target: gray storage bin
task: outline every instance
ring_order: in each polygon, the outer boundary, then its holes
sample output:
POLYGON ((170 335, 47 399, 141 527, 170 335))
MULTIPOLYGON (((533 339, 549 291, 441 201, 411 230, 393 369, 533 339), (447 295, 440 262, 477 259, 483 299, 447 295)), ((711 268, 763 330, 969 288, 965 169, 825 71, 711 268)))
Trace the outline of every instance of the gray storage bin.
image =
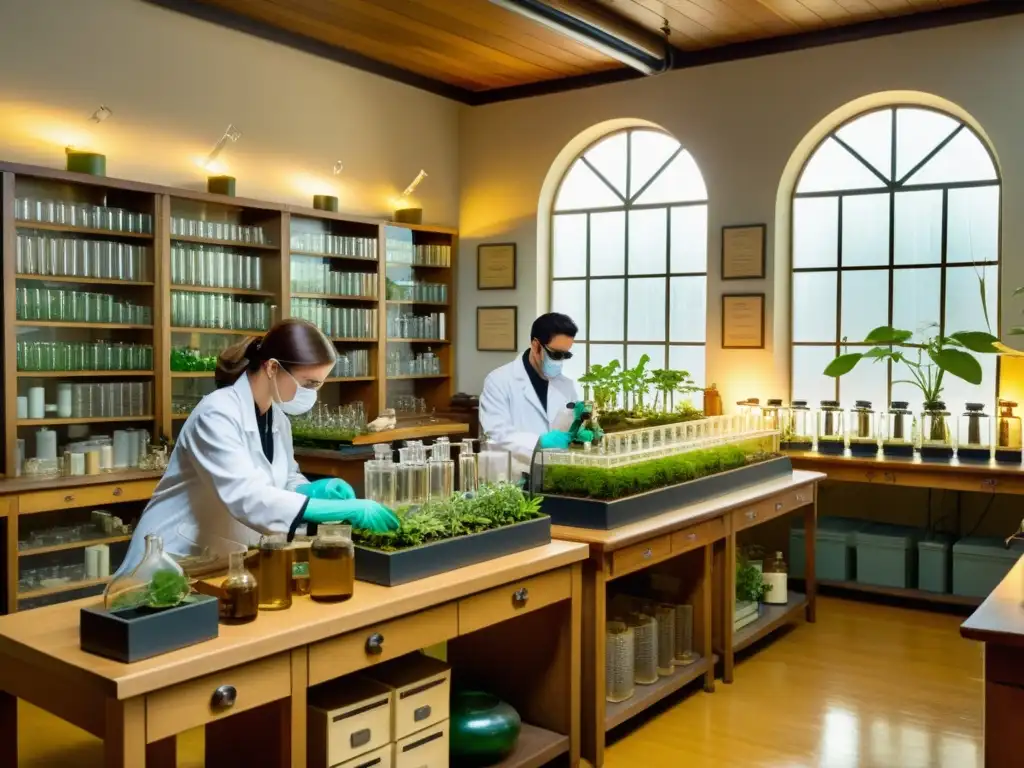
POLYGON ((926 536, 924 530, 894 525, 875 523, 856 533, 857 561, 856 579, 858 583, 875 586, 894 588, 912 588, 916 585, 917 569, 917 542, 926 536))
POLYGON ((950 590, 951 576, 951 550, 955 537, 948 534, 936 533, 918 542, 918 589, 926 591, 943 594, 948 594, 950 590))
POLYGON ((998 538, 973 537, 962 539, 953 545, 953 593, 960 596, 984 598, 990 594, 1024 553, 1024 547, 1017 541, 1007 550, 1003 540, 998 538))
MULTIPOLYGON (((863 520, 841 517, 822 517, 817 520, 816 547, 816 576, 819 580, 838 581, 849 581, 854 579, 856 570, 855 532, 869 524, 863 520)), ((802 520, 795 520, 790 532, 789 574, 796 578, 803 578, 805 574, 805 533, 802 520)))

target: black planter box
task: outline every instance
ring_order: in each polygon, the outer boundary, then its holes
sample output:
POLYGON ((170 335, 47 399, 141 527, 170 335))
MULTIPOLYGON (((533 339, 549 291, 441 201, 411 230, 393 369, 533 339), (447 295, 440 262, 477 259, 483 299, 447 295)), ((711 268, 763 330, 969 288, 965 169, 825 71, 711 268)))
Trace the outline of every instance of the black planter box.
POLYGON ((923 446, 919 449, 920 455, 922 460, 927 461, 948 462, 952 460, 953 456, 953 451, 952 447, 939 447, 923 446))
POLYGON ((957 449, 957 456, 960 461, 974 463, 988 463, 992 458, 990 450, 985 448, 964 448, 962 447, 957 449))
POLYGON ((1013 464, 1021 465, 1022 461, 1022 452, 1018 450, 1002 449, 997 449, 995 452, 995 460, 998 463, 1013 464))
POLYGON ((192 601, 173 608, 158 610, 143 608, 132 608, 110 611, 101 608, 82 608, 80 614, 80 648, 85 651, 128 663, 169 652, 218 637, 219 628, 218 599, 207 595, 194 595, 192 601))
POLYGON ((821 454, 830 455, 844 455, 846 450, 845 441, 841 440, 819 440, 817 443, 817 452, 821 454))
POLYGON ((883 441, 882 451, 883 456, 907 458, 913 458, 914 454, 914 445, 905 442, 895 443, 888 443, 883 441))
POLYGON ((554 524, 582 528, 606 530, 620 527, 716 496, 779 477, 792 475, 792 462, 787 456, 774 459, 683 483, 612 501, 580 498, 548 494, 543 495, 542 511, 549 515, 554 524))
POLYGON ((355 570, 356 579, 384 586, 395 586, 517 552, 549 544, 551 540, 551 517, 544 517, 465 536, 435 542, 394 552, 385 552, 356 545, 355 570))

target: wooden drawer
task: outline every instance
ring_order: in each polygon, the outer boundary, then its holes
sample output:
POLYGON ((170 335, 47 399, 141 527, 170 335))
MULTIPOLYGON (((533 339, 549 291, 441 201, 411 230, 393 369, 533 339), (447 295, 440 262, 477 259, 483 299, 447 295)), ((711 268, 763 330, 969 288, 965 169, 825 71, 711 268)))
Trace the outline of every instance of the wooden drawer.
POLYGON ((393 692, 393 708, 392 739, 397 740, 449 719, 450 705, 450 686, 451 670, 447 664, 436 659, 420 654, 411 654, 388 664, 376 667, 367 674, 393 692))
POLYGON ((310 694, 307 719, 309 768, 327 768, 359 758, 367 753, 387 747, 390 754, 390 744, 393 740, 392 721, 392 692, 390 688, 376 681, 358 676, 351 676, 314 690, 310 694))
POLYGON ((365 755, 359 757, 335 767, 336 768, 392 768, 393 762, 393 744, 390 743, 380 749, 365 755))
POLYGON ((461 600, 458 604, 458 626, 460 635, 469 633, 570 598, 571 594, 571 580, 569 568, 563 568, 518 582, 513 582, 461 600))
POLYGON ((449 751, 448 720, 438 725, 413 734, 395 743, 393 757, 393 768, 449 768, 449 751))
POLYGON ((720 539, 726 535, 725 517, 720 517, 674 532, 671 536, 671 552, 673 556, 693 550, 720 539))
POLYGON ((156 486, 156 481, 148 480, 141 480, 117 484, 108 484, 26 493, 19 496, 19 513, 26 514, 94 506, 104 506, 128 501, 149 500, 156 486))
POLYGON ((813 485, 798 489, 788 491, 753 505, 735 510, 733 514, 733 531, 739 531, 757 525, 788 513, 813 502, 813 485))
POLYGON ((455 603, 450 603, 313 644, 309 648, 309 685, 315 685, 339 677, 456 637, 458 633, 458 610, 455 603))
POLYGON ((248 710, 291 695, 291 662, 289 652, 193 680, 146 695, 146 742, 153 742, 234 714, 248 710))
POLYGON ((618 577, 628 573, 646 568, 655 563, 671 557, 671 535, 662 535, 622 549, 612 553, 612 576, 618 577))

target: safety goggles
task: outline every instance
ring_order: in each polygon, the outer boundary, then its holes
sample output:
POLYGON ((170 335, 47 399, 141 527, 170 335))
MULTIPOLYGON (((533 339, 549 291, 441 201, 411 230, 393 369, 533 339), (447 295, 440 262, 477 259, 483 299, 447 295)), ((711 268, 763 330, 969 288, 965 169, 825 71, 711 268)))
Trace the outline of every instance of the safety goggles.
POLYGON ((554 350, 543 344, 541 345, 551 360, 558 361, 566 361, 572 359, 573 353, 569 351, 554 350))

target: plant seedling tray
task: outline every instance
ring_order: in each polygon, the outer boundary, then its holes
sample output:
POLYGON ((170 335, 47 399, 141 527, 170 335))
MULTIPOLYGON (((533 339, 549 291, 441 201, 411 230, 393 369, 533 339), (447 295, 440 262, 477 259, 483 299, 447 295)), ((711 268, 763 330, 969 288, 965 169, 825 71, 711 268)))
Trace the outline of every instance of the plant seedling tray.
POLYGON ((603 530, 613 529, 758 483, 792 474, 792 464, 789 457, 779 457, 770 460, 612 501, 547 494, 543 496, 542 511, 550 516, 554 524, 574 527, 603 530))
POLYGON ((218 637, 219 631, 218 598, 207 595, 193 595, 193 601, 168 609, 130 608, 108 611, 102 607, 83 607, 80 612, 80 646, 82 650, 119 661, 129 663, 169 652, 218 637))
POLYGON ((385 586, 394 586, 521 551, 550 544, 552 519, 545 516, 536 519, 459 537, 434 542, 393 552, 387 552, 356 545, 355 574, 357 579, 385 586))

